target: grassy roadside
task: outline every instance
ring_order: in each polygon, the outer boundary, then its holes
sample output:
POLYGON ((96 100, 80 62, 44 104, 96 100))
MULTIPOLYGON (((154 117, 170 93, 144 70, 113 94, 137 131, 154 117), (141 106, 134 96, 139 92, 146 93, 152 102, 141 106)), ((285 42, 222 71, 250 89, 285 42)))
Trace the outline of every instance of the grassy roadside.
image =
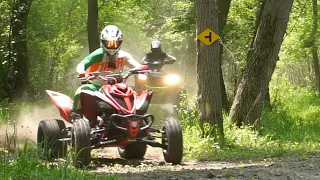
POLYGON ((320 100, 317 95, 305 89, 292 89, 290 88, 285 91, 273 91, 274 95, 273 104, 273 109, 265 109, 262 115, 259 132, 251 130, 248 126, 239 128, 233 125, 226 115, 224 119, 225 146, 221 147, 215 142, 212 137, 202 137, 197 122, 198 111, 195 107, 192 98, 185 98, 187 102, 182 102, 184 108, 179 111, 180 119, 184 133, 184 147, 185 159, 212 160, 229 160, 240 159, 263 158, 269 158, 294 154, 303 155, 311 153, 319 153, 320 147, 320 100))

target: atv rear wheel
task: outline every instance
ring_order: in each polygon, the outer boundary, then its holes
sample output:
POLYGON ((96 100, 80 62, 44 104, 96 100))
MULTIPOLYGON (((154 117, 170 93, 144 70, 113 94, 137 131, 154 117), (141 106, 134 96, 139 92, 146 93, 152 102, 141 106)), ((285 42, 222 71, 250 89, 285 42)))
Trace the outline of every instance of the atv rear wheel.
POLYGON ((66 156, 67 150, 67 144, 66 144, 61 141, 58 140, 62 138, 63 138, 62 135, 61 131, 66 128, 64 122, 61 120, 53 119, 51 120, 43 120, 39 123, 38 127, 37 138, 37 143, 39 144, 40 148, 42 151, 42 156, 49 160, 53 159, 54 158, 63 158, 66 156))
POLYGON ((78 119, 73 123, 72 134, 72 144, 74 147, 75 156, 74 159, 74 163, 75 167, 81 167, 86 166, 90 163, 91 159, 91 148, 90 131, 90 127, 88 122, 82 119, 78 119))
POLYGON ((167 148, 163 149, 163 153, 165 161, 174 164, 178 164, 181 162, 183 154, 183 146, 182 129, 180 124, 178 120, 174 118, 170 117, 171 118, 166 118, 164 125, 162 129, 164 131, 162 135, 162 144, 167 146, 167 148))
POLYGON ((118 147, 118 150, 120 157, 127 159, 142 159, 144 156, 146 152, 147 146, 145 143, 132 143, 134 144, 130 144, 124 147, 118 147))

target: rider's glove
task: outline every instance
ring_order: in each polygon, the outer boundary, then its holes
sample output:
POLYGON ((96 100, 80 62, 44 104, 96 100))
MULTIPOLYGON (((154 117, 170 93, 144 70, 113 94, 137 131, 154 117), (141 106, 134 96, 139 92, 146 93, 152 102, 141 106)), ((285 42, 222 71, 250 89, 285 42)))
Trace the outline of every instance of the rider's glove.
POLYGON ((80 73, 82 74, 78 74, 78 78, 82 79, 86 79, 89 75, 85 73, 80 73))
POLYGON ((138 73, 138 71, 148 70, 148 66, 146 65, 142 65, 138 68, 133 68, 129 70, 129 73, 134 74, 138 73))
POLYGON ((141 65, 139 69, 140 70, 148 70, 149 69, 147 65, 141 65))

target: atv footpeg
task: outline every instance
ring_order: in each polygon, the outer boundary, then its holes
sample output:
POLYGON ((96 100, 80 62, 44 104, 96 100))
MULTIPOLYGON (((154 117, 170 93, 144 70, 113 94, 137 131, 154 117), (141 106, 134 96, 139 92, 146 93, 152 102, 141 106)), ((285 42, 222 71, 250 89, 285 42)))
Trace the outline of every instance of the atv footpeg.
POLYGON ((71 138, 63 138, 61 139, 58 140, 65 143, 71 143, 71 138))

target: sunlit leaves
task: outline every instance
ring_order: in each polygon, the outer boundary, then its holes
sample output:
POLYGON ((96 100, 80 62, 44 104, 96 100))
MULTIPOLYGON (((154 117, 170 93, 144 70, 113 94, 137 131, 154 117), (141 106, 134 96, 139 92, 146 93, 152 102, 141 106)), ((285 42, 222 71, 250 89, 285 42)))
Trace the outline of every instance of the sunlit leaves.
POLYGON ((73 64, 73 60, 78 57, 77 53, 82 49, 80 43, 86 40, 87 33, 86 32, 86 23, 87 11, 86 13, 87 4, 79 0, 63 0, 58 2, 46 0, 36 0, 34 3, 30 12, 29 19, 29 39, 33 39, 28 43, 30 51, 29 54, 30 60, 31 81, 30 88, 35 96, 39 93, 45 93, 44 89, 52 88, 57 90, 63 88, 68 89, 68 86, 60 84, 62 82, 67 82, 62 80, 63 77, 67 76, 73 64))
POLYGON ((173 5, 179 13, 179 15, 178 15, 173 18, 174 24, 175 32, 183 32, 194 33, 195 31, 195 22, 196 24, 195 11, 194 4, 191 2, 182 1, 178 1, 174 3, 173 4, 173 5))
POLYGON ((282 47, 280 53, 280 61, 277 66, 276 73, 278 73, 288 80, 293 84, 297 86, 302 86, 307 87, 312 86, 313 82, 312 81, 313 77, 311 76, 312 72, 311 62, 312 60, 310 50, 307 48, 310 47, 314 40, 317 41, 317 39, 311 39, 312 19, 312 1, 296 0, 294 3, 287 30, 282 47))

